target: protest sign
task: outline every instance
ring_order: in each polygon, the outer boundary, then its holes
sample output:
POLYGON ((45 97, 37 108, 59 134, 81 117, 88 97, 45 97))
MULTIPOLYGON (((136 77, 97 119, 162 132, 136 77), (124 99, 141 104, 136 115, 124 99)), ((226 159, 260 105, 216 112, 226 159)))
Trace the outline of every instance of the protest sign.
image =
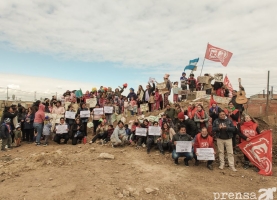
POLYGON ((77 112, 66 111, 65 116, 66 119, 75 119, 76 113, 77 112))
POLYGON ((177 153, 192 152, 192 142, 190 141, 176 141, 177 145, 176 143, 176 151, 177 153))
POLYGON ((85 111, 80 111, 80 118, 89 118, 90 116, 90 111, 88 110, 83 110, 85 111))
POLYGON ((197 154, 197 159, 200 160, 215 160, 214 149, 212 148, 197 148, 196 151, 198 155, 197 154))
POLYGON ((137 126, 135 135, 142 136, 146 136, 147 134, 147 129, 145 128, 138 128, 137 126))
POLYGON ((66 132, 68 132, 67 128, 68 130, 68 126, 66 125, 57 125, 56 128, 56 134, 68 133, 66 132))
POLYGON ((89 108, 94 108, 96 106, 97 102, 97 98, 89 98, 91 99, 86 99, 86 103, 89 104, 89 108))
POLYGON ((104 113, 111 114, 113 113, 113 107, 111 106, 104 106, 104 113))
POLYGON ((160 136, 161 134, 161 127, 157 126, 159 127, 151 126, 149 126, 149 135, 160 136))
POLYGON ((104 108, 94 108, 93 110, 93 114, 96 115, 103 115, 104 114, 103 109, 104 108))

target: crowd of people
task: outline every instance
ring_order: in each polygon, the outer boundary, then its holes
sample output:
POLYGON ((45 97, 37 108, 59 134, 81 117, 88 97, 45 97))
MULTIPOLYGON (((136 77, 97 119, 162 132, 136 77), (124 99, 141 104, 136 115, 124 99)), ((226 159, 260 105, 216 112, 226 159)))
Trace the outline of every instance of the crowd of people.
MULTIPOLYGON (((99 89, 93 88, 91 92, 87 91, 84 95, 79 95, 74 91, 66 91, 63 96, 58 100, 54 95, 51 100, 46 98, 43 102, 39 101, 34 102, 33 106, 25 108, 19 104, 6 107, 3 113, 1 121, 1 127, 2 151, 15 147, 19 147, 23 142, 30 143, 34 143, 38 146, 42 145, 47 146, 51 139, 58 144, 62 143, 67 144, 70 139, 73 146, 79 143, 86 143, 88 123, 93 123, 93 137, 89 144, 99 141, 101 144, 109 143, 114 147, 125 145, 130 145, 140 148, 146 148, 146 152, 149 154, 154 146, 163 154, 167 151, 171 153, 175 164, 179 164, 179 157, 184 157, 184 163, 187 167, 190 161, 194 159, 196 167, 200 164, 197 151, 198 148, 214 148, 214 153, 218 152, 220 163, 219 169, 223 169, 225 165, 224 153, 226 148, 228 159, 228 165, 232 171, 237 171, 235 167, 234 156, 237 152, 236 146, 237 142, 236 138, 239 137, 241 141, 245 140, 249 141, 251 138, 260 133, 257 123, 248 115, 243 115, 243 105, 236 103, 236 90, 233 91, 231 100, 228 105, 228 108, 220 108, 214 100, 210 102, 210 107, 207 111, 201 104, 191 104, 187 107, 180 106, 179 102, 187 99, 185 94, 180 95, 179 90, 186 90, 194 91, 199 90, 205 90, 207 94, 212 94, 220 96, 229 96, 228 91, 224 85, 215 83, 211 84, 213 77, 208 74, 204 75, 209 77, 209 84, 199 84, 192 73, 187 79, 184 72, 180 79, 180 89, 177 82, 172 83, 169 79, 169 74, 164 75, 164 80, 165 90, 160 91, 156 86, 154 81, 147 84, 145 89, 140 85, 136 93, 131 87, 127 96, 122 95, 123 91, 127 88, 127 84, 115 89, 113 92, 111 88, 100 87, 99 89), (138 117, 130 124, 123 120, 118 120, 116 126, 112 123, 111 116, 112 114, 125 116, 129 115, 139 115, 146 111, 140 109, 142 105, 148 105, 148 112, 164 109, 162 114, 158 120, 152 121, 145 119, 141 121, 138 117), (176 152, 176 146, 179 141, 191 141, 193 145, 190 152, 176 152), (160 127, 160 135, 148 135, 150 126, 156 127, 160 127), (106 106, 112 107, 112 113, 101 113, 95 112, 97 108, 102 108, 106 106), (86 100, 92 98, 96 98, 96 103, 94 107, 89 107, 86 100), (48 113, 62 116, 54 124, 48 113), (136 134, 137 128, 143 128, 147 130, 145 135, 140 135, 136 134), (74 118, 66 118, 64 114, 68 111, 76 113, 74 118), (172 92, 174 104, 170 104, 168 97, 172 92), (89 110, 90 116, 84 117, 81 113, 89 110), (214 142, 216 142, 217 150, 215 148, 214 142), (69 102, 66 107, 66 102, 69 102)), ((244 169, 250 168, 249 161, 245 155, 244 169)), ((207 162, 207 168, 213 170, 213 159, 207 162)))

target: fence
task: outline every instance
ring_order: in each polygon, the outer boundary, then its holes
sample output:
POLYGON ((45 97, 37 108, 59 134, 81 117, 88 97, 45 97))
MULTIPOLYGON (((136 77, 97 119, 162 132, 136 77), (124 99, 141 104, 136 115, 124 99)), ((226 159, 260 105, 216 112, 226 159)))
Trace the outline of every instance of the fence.
POLYGON ((30 101, 43 100, 46 98, 50 98, 55 95, 56 96, 58 97, 62 95, 56 92, 48 92, 50 93, 35 91, 25 91, 23 90, 6 87, 7 88, 1 87, 0 88, 0 100, 13 101, 30 101))

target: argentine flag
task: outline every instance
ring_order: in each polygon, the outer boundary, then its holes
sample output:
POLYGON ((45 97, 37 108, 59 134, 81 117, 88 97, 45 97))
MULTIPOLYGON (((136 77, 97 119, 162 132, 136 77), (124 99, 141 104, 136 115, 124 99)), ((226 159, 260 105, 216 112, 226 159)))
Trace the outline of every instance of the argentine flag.
POLYGON ((184 71, 189 70, 196 71, 197 67, 198 66, 196 66, 199 60, 199 58, 197 58, 189 61, 189 65, 187 65, 184 69, 184 71))

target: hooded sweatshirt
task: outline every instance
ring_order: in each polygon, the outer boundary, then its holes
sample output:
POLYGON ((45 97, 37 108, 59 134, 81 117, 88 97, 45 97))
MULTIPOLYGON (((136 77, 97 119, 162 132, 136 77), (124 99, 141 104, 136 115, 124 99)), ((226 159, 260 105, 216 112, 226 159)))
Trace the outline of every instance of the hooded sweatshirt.
POLYGON ((35 123, 43 123, 45 118, 45 115, 44 110, 45 112, 45 106, 42 104, 39 105, 39 109, 35 114, 34 124, 35 123))

